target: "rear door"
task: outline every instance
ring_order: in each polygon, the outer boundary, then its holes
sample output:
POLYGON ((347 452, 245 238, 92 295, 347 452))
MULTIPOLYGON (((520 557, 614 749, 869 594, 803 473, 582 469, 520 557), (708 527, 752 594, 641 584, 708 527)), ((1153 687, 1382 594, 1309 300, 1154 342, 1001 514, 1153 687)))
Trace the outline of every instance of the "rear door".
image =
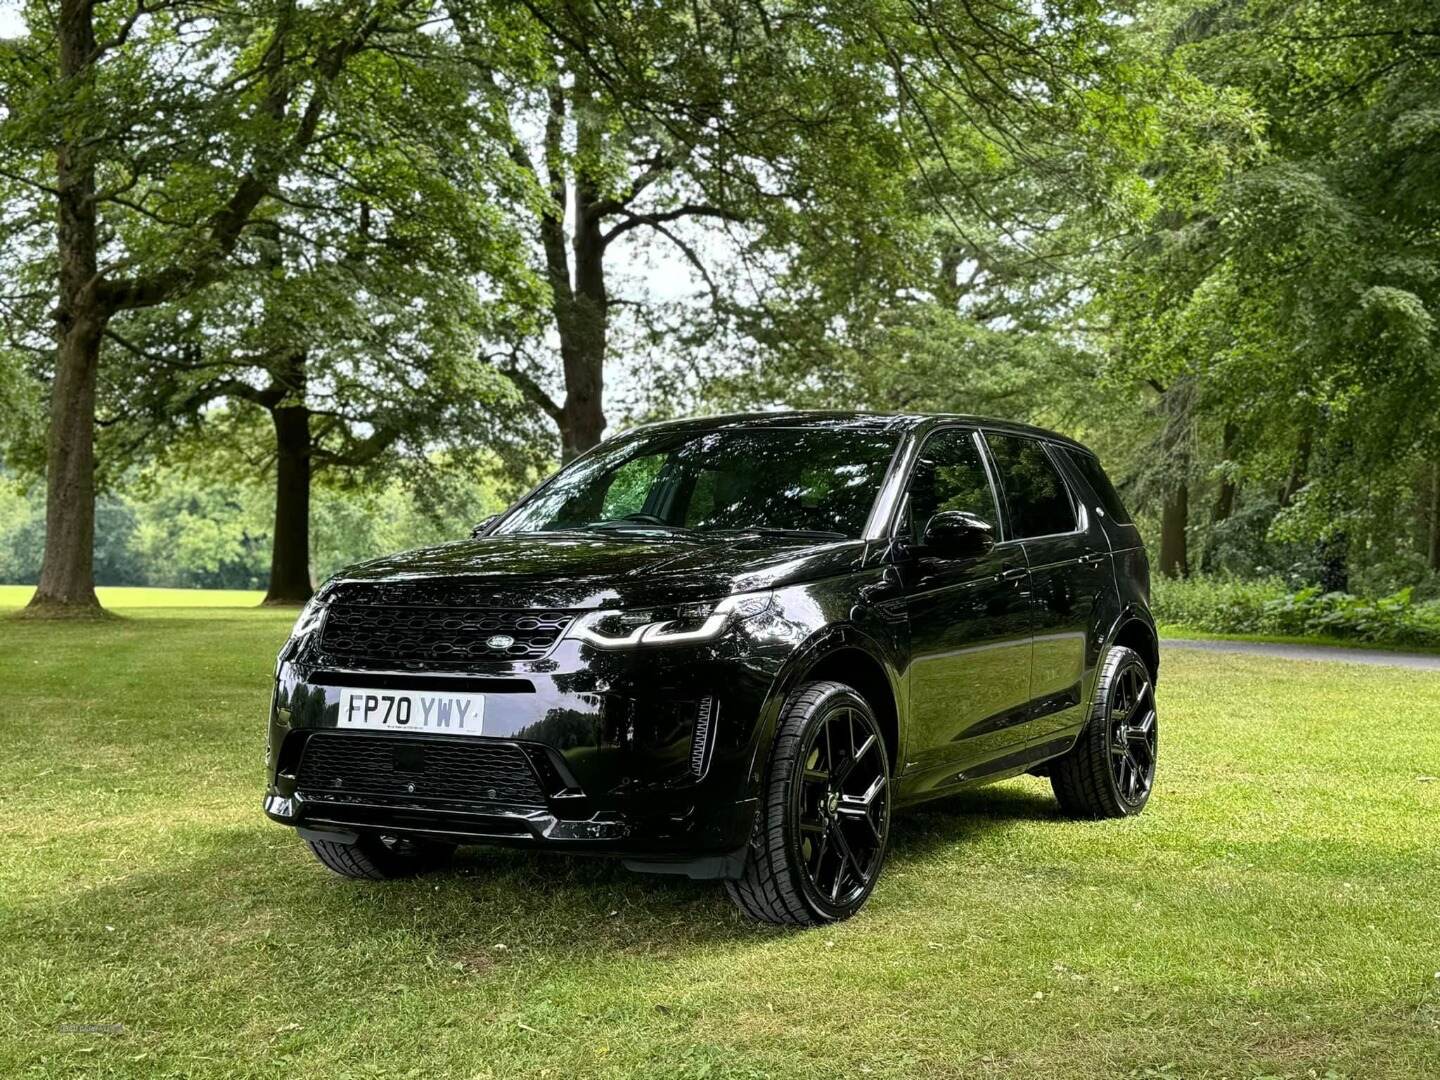
POLYGON ((1033 656, 1029 729, 1039 739, 1082 724, 1086 697, 1098 657, 1099 635, 1096 620, 1105 609, 1107 590, 1113 589, 1109 543, 1099 524, 1075 498, 1054 458, 1055 448, 1041 439, 987 430, 985 437, 1003 496, 1009 534, 1019 540, 1026 553, 1029 570, 1029 594, 1033 632, 1033 656))
POLYGON ((952 783, 962 771, 1024 740, 1030 713, 1030 610, 1024 549, 1018 544, 1004 542, 998 503, 977 433, 970 428, 943 428, 927 436, 912 471, 902 513, 898 548, 912 551, 898 562, 911 635, 911 660, 907 673, 910 707, 906 754, 916 793, 952 783), (942 560, 914 550, 929 518, 943 510, 965 510, 993 524, 1000 542, 985 557, 942 560))

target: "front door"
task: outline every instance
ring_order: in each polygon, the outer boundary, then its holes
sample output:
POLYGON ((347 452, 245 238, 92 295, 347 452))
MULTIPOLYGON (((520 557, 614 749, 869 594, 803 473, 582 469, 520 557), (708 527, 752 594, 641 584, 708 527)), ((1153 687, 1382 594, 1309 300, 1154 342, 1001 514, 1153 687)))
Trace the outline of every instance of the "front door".
POLYGON ((926 439, 912 473, 902 523, 902 547, 911 552, 901 558, 900 568, 910 629, 911 657, 907 673, 910 707, 906 754, 915 794, 948 785, 1027 737, 1031 642, 1028 574, 1024 548, 999 536, 1001 523, 996 499, 975 432, 955 427, 934 432, 926 439), (940 559, 927 554, 918 544, 930 517, 943 510, 965 510, 994 525, 999 542, 987 556, 965 559, 940 559))

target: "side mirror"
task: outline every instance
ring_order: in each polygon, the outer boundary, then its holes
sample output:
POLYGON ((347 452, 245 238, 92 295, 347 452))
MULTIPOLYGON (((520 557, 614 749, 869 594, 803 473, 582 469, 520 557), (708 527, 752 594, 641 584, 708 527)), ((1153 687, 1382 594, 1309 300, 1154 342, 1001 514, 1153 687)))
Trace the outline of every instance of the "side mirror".
POLYGON ((949 559, 974 558, 987 554, 995 545, 993 526, 976 515, 961 511, 943 511, 930 518, 925 527, 920 543, 921 553, 934 557, 949 559))
POLYGON ((473 527, 470 534, 471 538, 479 538, 485 535, 489 529, 498 519, 500 515, 494 514, 484 519, 473 527))

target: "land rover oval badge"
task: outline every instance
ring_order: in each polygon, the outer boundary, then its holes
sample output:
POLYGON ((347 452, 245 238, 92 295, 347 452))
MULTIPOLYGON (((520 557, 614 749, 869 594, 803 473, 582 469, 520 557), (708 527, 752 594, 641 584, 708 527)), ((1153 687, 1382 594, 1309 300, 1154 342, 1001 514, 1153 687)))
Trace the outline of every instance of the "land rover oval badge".
POLYGON ((508 635, 501 634, 497 634, 487 638, 486 643, 487 647, 499 651, 504 651, 514 644, 514 638, 508 635))

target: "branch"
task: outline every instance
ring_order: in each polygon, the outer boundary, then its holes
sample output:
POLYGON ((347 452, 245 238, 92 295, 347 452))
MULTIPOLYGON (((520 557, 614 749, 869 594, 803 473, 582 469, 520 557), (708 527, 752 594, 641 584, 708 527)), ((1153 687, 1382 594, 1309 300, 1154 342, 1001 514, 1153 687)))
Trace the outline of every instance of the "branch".
POLYGON ((641 226, 649 226, 663 232, 662 226, 666 223, 676 221, 686 217, 707 217, 734 222, 742 220, 739 215, 723 209, 703 204, 685 204, 674 209, 658 213, 638 213, 618 208, 625 218, 602 236, 601 243, 606 246, 623 234, 641 226))
MULTIPOLYGON (((207 285, 221 277, 224 260, 234 251, 252 215, 289 166, 303 153, 314 139, 329 96, 329 90, 347 61, 379 27, 378 13, 365 20, 352 34, 320 53, 313 67, 317 82, 289 140, 273 154, 256 154, 256 162, 238 183, 226 204, 209 217, 207 242, 194 260, 147 276, 102 282, 99 291, 102 304, 111 311, 156 306, 187 290, 207 285)), ((294 81, 287 71, 286 47, 294 13, 293 1, 284 8, 261 64, 268 85, 260 109, 278 123, 284 120, 292 98, 294 81)))
POLYGON ((528 401, 539 408, 553 420, 559 423, 563 410, 531 376, 513 365, 497 366, 496 370, 510 380, 528 401))
POLYGON ((344 453, 318 448, 312 450, 311 461, 318 466, 334 466, 354 468, 369 464, 393 445, 402 433, 402 427, 379 427, 371 435, 355 444, 352 449, 344 453))

